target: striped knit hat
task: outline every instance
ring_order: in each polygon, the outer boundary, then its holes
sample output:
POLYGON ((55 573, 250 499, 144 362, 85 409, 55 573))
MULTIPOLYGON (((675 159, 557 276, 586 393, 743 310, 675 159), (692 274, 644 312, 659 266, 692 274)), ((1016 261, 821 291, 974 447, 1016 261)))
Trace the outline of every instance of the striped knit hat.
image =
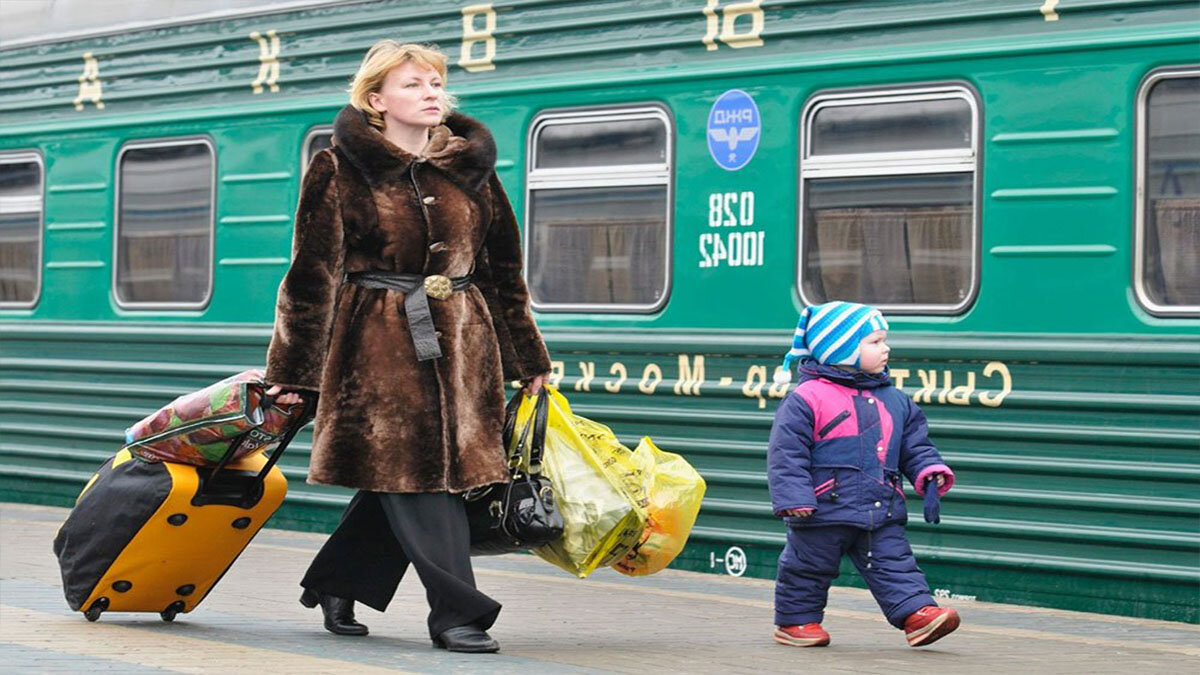
POLYGON ((808 356, 823 364, 859 367, 860 353, 859 344, 862 339, 876 330, 888 330, 888 324, 879 310, 862 304, 840 301, 832 301, 824 304, 807 307, 802 311, 794 335, 792 348, 783 360, 782 370, 777 371, 773 379, 778 385, 791 382, 791 369, 794 361, 808 356))

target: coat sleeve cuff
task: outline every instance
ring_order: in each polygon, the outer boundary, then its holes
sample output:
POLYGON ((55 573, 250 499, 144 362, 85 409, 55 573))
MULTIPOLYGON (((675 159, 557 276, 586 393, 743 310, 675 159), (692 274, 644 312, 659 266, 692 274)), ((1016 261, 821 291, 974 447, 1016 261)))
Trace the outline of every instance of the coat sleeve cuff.
POLYGON ((956 480, 953 472, 947 465, 941 464, 935 464, 923 468, 919 473, 914 484, 914 488, 919 496, 924 497, 924 486, 926 481, 931 475, 940 473, 945 476, 945 483, 939 489, 939 497, 945 495, 951 488, 956 480))
POLYGON ((316 392, 320 392, 320 383, 317 379, 301 377, 294 373, 285 373, 273 370, 268 368, 263 379, 269 385, 277 385, 286 390, 306 390, 316 392))
POLYGON ((509 364, 511 372, 506 374, 506 379, 515 380, 526 380, 550 372, 551 364, 545 347, 539 344, 533 354, 522 355, 515 363, 509 364))

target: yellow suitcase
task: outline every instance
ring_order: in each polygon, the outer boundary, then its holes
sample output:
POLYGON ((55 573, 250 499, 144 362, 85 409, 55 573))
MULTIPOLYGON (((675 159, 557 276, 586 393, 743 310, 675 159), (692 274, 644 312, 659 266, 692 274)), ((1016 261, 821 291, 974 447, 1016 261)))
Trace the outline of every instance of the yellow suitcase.
POLYGON ((287 489, 286 480, 275 464, 305 419, 288 431, 269 459, 261 453, 230 462, 238 444, 233 443, 223 462, 212 468, 172 463, 147 463, 122 450, 104 464, 84 488, 53 544, 59 560, 68 604, 94 622, 105 611, 156 612, 167 622, 199 605, 283 501, 287 489))

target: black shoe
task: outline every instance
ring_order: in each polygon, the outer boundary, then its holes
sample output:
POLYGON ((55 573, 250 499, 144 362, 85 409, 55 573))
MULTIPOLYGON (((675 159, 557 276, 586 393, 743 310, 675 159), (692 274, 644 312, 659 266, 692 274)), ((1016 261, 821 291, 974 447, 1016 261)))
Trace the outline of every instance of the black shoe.
POLYGON ((483 630, 473 625, 467 625, 447 629, 432 639, 435 647, 454 652, 473 653, 491 653, 498 652, 500 648, 499 643, 483 630))
POLYGON ((306 607, 312 608, 320 604, 324 617, 324 626, 326 630, 337 635, 364 636, 368 634, 368 627, 355 620, 353 600, 326 595, 306 588, 300 599, 300 603, 306 607))

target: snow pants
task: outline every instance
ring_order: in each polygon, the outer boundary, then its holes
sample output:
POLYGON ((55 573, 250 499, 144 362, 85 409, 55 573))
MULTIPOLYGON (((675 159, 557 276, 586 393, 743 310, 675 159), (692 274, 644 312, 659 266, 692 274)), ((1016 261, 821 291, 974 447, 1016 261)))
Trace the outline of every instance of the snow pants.
POLYGON ((923 573, 918 567, 902 523, 890 523, 871 531, 851 526, 833 525, 789 529, 787 544, 780 556, 775 591, 775 623, 780 626, 801 625, 823 621, 830 583, 839 575, 839 566, 843 556, 849 555, 887 619, 894 626, 902 629, 906 618, 921 607, 935 604, 923 573))

